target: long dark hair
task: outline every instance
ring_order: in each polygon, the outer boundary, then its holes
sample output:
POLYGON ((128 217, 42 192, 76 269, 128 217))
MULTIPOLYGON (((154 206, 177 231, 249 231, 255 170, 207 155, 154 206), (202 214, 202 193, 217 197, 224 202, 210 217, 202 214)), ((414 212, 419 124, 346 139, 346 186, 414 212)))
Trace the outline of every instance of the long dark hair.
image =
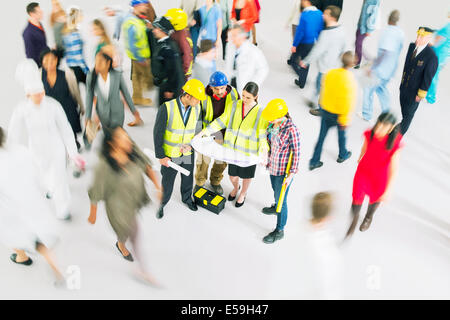
MULTIPOLYGON (((246 91, 251 94, 255 97, 259 96, 258 95, 259 89, 258 85, 254 82, 248 82, 243 89, 243 91, 246 91)), ((257 103, 257 100, 256 101, 257 103)))
POLYGON ((378 118, 376 123, 372 129, 371 132, 371 140, 373 139, 375 128, 380 124, 390 124, 394 126, 392 130, 389 134, 386 144, 386 149, 390 151, 393 147, 395 141, 400 131, 400 125, 395 125, 397 122, 396 116, 391 113, 387 112, 381 114, 378 118))
POLYGON ((45 49, 41 51, 40 55, 40 59, 41 65, 42 65, 44 57, 48 54, 51 54, 55 56, 57 60, 57 64, 56 68, 58 68, 60 64, 60 62, 64 55, 64 49, 60 48, 54 49, 45 48, 45 49))
MULTIPOLYGON (((121 169, 117 162, 111 155, 114 143, 114 136, 116 132, 119 128, 125 131, 121 126, 116 126, 112 128, 106 128, 103 130, 104 134, 103 145, 102 144, 101 154, 107 162, 115 172, 120 172, 121 169)), ((130 161, 135 162, 137 155, 135 151, 134 144, 132 151, 128 154, 130 161)))
MULTIPOLYGON (((92 77, 89 90, 90 89, 93 93, 97 82, 98 77, 98 73, 96 72, 95 67, 94 68, 92 71, 92 77)), ((109 73, 112 69, 113 61, 111 57, 103 52, 101 51, 100 51, 96 54, 99 55, 100 53, 107 62, 110 62, 110 65, 108 71, 109 73)))

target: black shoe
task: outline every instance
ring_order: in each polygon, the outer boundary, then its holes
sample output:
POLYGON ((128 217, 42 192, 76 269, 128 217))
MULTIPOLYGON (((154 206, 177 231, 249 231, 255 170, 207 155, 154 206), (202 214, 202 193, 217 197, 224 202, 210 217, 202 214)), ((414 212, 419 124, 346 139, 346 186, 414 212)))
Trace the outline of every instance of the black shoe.
POLYGON ((191 201, 189 202, 186 203, 186 204, 190 210, 195 211, 199 210, 198 209, 197 204, 196 206, 195 202, 191 201))
POLYGON ((270 207, 266 207, 262 209, 262 213, 266 214, 267 215, 272 215, 276 214, 276 205, 274 204, 270 207))
POLYGON ((360 69, 360 64, 358 64, 353 67, 355 69, 360 69))
POLYGON ((116 242, 116 246, 119 251, 125 260, 132 262, 134 261, 133 257, 132 256, 130 252, 126 257, 124 254, 123 254, 118 245, 118 242, 116 242))
POLYGON ((304 84, 303 86, 301 85, 299 80, 297 79, 295 79, 294 83, 295 81, 295 86, 296 84, 299 88, 303 89, 304 88, 304 84))
POLYGON ((288 66, 289 65, 291 65, 291 60, 289 58, 287 61, 288 66))
POLYGON ((282 230, 274 230, 274 231, 270 233, 266 236, 263 238, 263 242, 267 244, 271 244, 279 240, 283 239, 284 235, 284 231, 282 230))
POLYGON ((242 207, 243 206, 245 202, 245 197, 244 200, 242 203, 240 203, 236 201, 235 206, 237 208, 242 207))
POLYGON ((312 101, 308 101, 307 104, 308 107, 312 109, 317 109, 316 103, 315 103, 312 101))
POLYGON ((223 195, 224 191, 220 184, 218 185, 212 185, 211 183, 211 186, 213 190, 216 194, 223 195))
POLYGON ((310 162, 309 169, 311 171, 315 169, 319 168, 323 166, 323 162, 320 161, 314 164, 311 164, 310 162))
POLYGON ((21 262, 17 262, 17 254, 15 253, 10 256, 11 261, 12 261, 17 264, 28 266, 30 266, 33 262, 31 258, 28 258, 28 260, 21 262))
POLYGON ((157 219, 162 219, 164 215, 164 211, 162 205, 158 210, 156 214, 157 219))
POLYGON ((321 110, 318 108, 314 109, 310 109, 309 112, 311 115, 317 116, 321 116, 321 110))
POLYGON ((351 157, 352 153, 351 151, 348 151, 347 155, 344 158, 338 157, 337 161, 338 163, 342 163, 351 157))
POLYGON ((366 215, 360 227, 360 231, 362 232, 366 231, 370 227, 372 220, 372 216, 366 215))
MULTIPOLYGON (((228 201, 234 201, 236 198, 237 194, 237 192, 235 196, 231 196, 231 192, 230 195, 228 197, 228 201)), ((239 193, 240 187, 239 185, 238 191, 239 193)))

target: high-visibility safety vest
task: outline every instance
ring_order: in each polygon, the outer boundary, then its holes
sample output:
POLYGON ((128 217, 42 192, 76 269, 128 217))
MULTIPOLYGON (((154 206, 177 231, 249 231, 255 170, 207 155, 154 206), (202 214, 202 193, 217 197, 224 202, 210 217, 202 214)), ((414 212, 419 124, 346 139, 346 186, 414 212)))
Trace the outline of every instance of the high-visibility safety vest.
POLYGON ((182 144, 189 144, 194 137, 197 124, 200 118, 200 113, 201 111, 199 106, 191 107, 191 109, 188 121, 186 125, 184 123, 183 118, 178 105, 177 99, 174 99, 165 103, 165 107, 167 108, 167 117, 166 130, 164 134, 164 141, 163 148, 167 157, 176 158, 183 156, 191 155, 192 151, 184 153, 181 153, 180 148, 182 144))
MULTIPOLYGON (((204 128, 205 128, 212 122, 214 114, 214 112, 212 104, 212 98, 209 96, 207 96, 207 99, 202 102, 203 127, 204 128)), ((224 114, 228 109, 232 107, 233 103, 237 101, 238 99, 238 94, 236 89, 232 87, 232 89, 227 95, 225 103, 225 107, 224 114)))
POLYGON ((130 47, 130 42, 128 31, 131 26, 135 27, 135 39, 131 40, 136 48, 140 57, 146 59, 150 58, 150 53, 151 55, 147 34, 147 28, 145 22, 133 15, 129 15, 123 24, 122 28, 122 32, 124 36, 125 40, 125 46, 126 52, 129 58, 133 60, 139 60, 139 57, 135 57, 130 47))
POLYGON ((212 134, 223 129, 226 129, 223 146, 233 149, 244 154, 257 156, 259 152, 263 150, 268 151, 269 147, 266 133, 268 122, 261 117, 263 108, 258 104, 249 111, 246 117, 242 120, 242 100, 238 100, 233 103, 232 107, 227 110, 218 118, 213 121, 206 129, 210 134, 212 134))
MULTIPOLYGON (((193 63, 193 58, 192 61, 191 60, 187 73, 186 71, 186 76, 188 77, 192 75, 193 63)), ((192 51, 193 47, 193 42, 191 38, 192 37, 188 37, 186 38, 188 42, 191 49, 192 51)))

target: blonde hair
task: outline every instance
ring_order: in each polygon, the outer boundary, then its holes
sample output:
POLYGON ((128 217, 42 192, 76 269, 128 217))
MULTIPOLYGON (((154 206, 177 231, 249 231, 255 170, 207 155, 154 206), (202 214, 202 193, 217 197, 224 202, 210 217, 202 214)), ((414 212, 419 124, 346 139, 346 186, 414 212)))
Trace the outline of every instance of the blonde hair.
POLYGON ((98 19, 94 19, 96 20, 93 20, 92 24, 100 29, 101 33, 101 35, 102 41, 106 43, 107 44, 111 44, 110 38, 109 37, 106 31, 104 24, 98 19))
POLYGON ((64 30, 65 33, 69 33, 77 30, 77 25, 81 17, 81 11, 79 8, 73 7, 69 9, 68 14, 67 21, 64 30))

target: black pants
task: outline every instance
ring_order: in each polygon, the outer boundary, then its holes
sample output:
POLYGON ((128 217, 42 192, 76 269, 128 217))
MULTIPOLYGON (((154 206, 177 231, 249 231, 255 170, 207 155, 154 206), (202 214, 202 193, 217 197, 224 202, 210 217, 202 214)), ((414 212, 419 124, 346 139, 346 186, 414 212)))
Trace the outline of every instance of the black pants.
POLYGON ((297 74, 299 78, 300 88, 304 88, 306 82, 309 69, 309 65, 307 68, 303 68, 299 65, 299 61, 305 58, 309 53, 312 49, 314 45, 314 43, 310 44, 299 44, 296 49, 296 52, 292 54, 291 58, 290 59, 290 63, 294 70, 297 74))
POLYGON ((228 33, 229 29, 227 28, 222 31, 221 36, 223 51, 223 60, 225 60, 226 54, 226 48, 228 37, 228 33))
POLYGON ((82 83, 86 84, 86 75, 81 68, 77 66, 78 67, 70 67, 73 71, 77 80, 78 83, 82 83))
MULTIPOLYGON (((171 160, 192 173, 188 177, 180 173, 181 177, 181 185, 180 189, 183 203, 188 203, 192 201, 193 182, 194 168, 194 154, 190 155, 192 156, 187 156, 178 158, 174 158, 171 160)), ((161 166, 162 183, 163 191, 163 198, 161 206, 164 207, 169 201, 171 197, 173 190, 175 179, 178 173, 176 170, 169 167, 161 166)))
POLYGON ((420 103, 415 101, 415 96, 408 95, 400 91, 400 101, 402 117, 401 128, 401 132, 403 136, 406 132, 407 132, 409 128, 416 111, 417 111, 419 104, 420 103))

